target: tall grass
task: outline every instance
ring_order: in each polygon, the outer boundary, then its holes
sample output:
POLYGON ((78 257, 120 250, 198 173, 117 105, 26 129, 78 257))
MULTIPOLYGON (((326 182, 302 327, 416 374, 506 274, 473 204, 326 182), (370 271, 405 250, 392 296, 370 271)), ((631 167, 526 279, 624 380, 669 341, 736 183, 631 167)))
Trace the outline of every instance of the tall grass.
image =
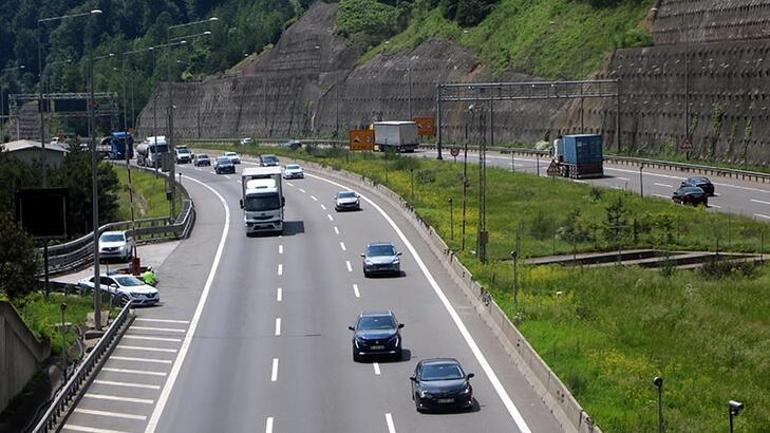
MULTIPOLYGON (((170 212, 170 204, 166 197, 166 184, 165 177, 160 175, 156 177, 154 173, 132 168, 131 175, 135 219, 169 216, 170 212)), ((130 209, 129 188, 127 171, 124 166, 114 164, 114 168, 118 175, 121 186, 119 197, 119 220, 125 221, 131 218, 130 209)), ((181 201, 177 193, 177 212, 181 207, 181 201)))

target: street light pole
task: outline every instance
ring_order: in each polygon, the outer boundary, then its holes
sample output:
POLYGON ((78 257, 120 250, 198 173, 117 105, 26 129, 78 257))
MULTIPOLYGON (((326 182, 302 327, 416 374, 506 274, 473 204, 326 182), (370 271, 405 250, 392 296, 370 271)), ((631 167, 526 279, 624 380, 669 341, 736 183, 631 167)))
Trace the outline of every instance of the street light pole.
POLYGON ((663 378, 658 376, 653 379, 653 385, 657 388, 658 398, 658 433, 664 433, 664 422, 662 404, 662 394, 663 378))
MULTIPOLYGON (((93 38, 93 34, 95 30, 95 22, 91 19, 86 43, 89 60, 88 68, 89 96, 88 112, 89 118, 89 135, 91 155, 92 199, 92 216, 94 271, 94 288, 93 292, 94 300, 94 312, 95 328, 101 331, 101 293, 100 270, 99 239, 99 222, 98 189, 97 179, 98 163, 95 135, 96 131, 95 122, 94 67, 93 38)), ((101 14, 101 10, 94 10, 91 15, 101 14)))
MULTIPOLYGON (((2 84, 0 84, 0 144, 5 141, 4 128, 4 124, 6 120, 4 112, 5 112, 4 105, 5 107, 5 86, 2 84)), ((13 72, 25 69, 25 65, 21 65, 16 67, 11 67, 0 70, 0 73, 13 72)))
POLYGON ((728 401, 729 419, 729 429, 730 433, 734 433, 734 417, 738 415, 744 408, 743 403, 733 400, 728 401))

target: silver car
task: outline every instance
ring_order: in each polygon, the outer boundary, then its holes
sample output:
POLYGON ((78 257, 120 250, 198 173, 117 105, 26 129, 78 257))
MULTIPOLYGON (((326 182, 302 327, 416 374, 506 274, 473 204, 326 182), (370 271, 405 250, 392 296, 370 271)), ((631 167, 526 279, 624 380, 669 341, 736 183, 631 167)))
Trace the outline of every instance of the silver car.
POLYGON ((369 277, 375 274, 388 274, 400 276, 400 257, 402 253, 397 251, 392 243, 370 243, 367 247, 364 253, 361 254, 363 271, 365 277, 369 277))
POLYGON ((241 162, 240 156, 238 153, 230 151, 226 151, 228 152, 224 152, 224 156, 228 158, 234 164, 240 164, 241 162))
MULTIPOLYGON (((100 289, 104 292, 109 293, 119 299, 130 302, 135 305, 153 305, 159 302, 160 298, 158 290, 135 277, 131 275, 124 275, 120 274, 106 275, 102 274, 100 277, 100 289)), ((81 289, 88 290, 93 290, 94 286, 94 276, 79 281, 78 285, 81 289)))
POLYGON ((352 191, 341 191, 335 194, 335 210, 339 211, 346 210, 360 210, 360 197, 356 192, 352 191))
POLYGON ((107 231, 102 234, 99 239, 99 251, 100 259, 118 259, 125 262, 132 258, 133 254, 133 241, 128 237, 124 231, 107 231))

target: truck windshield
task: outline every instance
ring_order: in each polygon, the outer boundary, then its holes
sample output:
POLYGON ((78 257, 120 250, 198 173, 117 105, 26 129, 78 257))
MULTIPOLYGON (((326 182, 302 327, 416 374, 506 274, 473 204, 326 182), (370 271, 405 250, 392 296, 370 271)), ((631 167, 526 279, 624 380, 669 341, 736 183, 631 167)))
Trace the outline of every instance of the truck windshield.
POLYGON ((262 211, 275 210, 281 208, 281 200, 277 194, 271 194, 269 195, 255 195, 247 196, 244 203, 244 209, 247 211, 262 211))
POLYGON ((158 144, 157 146, 155 145, 150 146, 150 152, 155 153, 168 153, 168 145, 166 144, 158 144))

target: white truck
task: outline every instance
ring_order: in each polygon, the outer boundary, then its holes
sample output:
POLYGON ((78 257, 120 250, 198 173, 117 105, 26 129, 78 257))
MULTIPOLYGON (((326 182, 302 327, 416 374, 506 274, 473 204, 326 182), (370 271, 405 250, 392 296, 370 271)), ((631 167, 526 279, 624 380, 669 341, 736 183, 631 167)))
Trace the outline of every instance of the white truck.
POLYGON ((375 143, 378 147, 380 151, 386 151, 392 149, 397 152, 414 152, 419 143, 418 130, 417 122, 411 121, 383 121, 373 123, 375 134, 375 143))
POLYGON ((280 167, 250 167, 244 169, 242 173, 242 198, 239 203, 243 211, 243 216, 246 233, 248 235, 266 232, 282 233, 284 226, 284 209, 285 200, 282 193, 282 172, 280 167))
POLYGON ((150 167, 161 167, 164 155, 169 153, 168 145, 165 136, 151 136, 153 137, 148 137, 140 144, 136 147, 137 163, 139 166, 150 167))

